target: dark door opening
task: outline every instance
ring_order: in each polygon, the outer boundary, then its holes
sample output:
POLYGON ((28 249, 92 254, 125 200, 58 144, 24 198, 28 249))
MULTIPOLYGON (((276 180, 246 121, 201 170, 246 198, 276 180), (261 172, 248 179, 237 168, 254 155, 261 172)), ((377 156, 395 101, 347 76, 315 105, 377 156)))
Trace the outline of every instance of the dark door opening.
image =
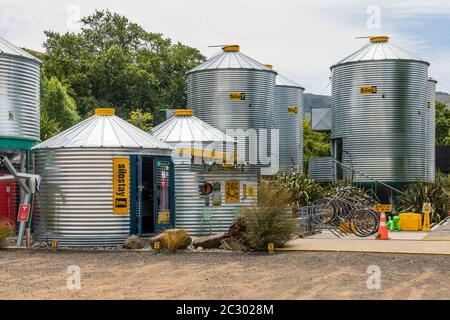
POLYGON ((142 226, 141 232, 144 234, 149 234, 155 232, 154 218, 155 214, 154 209, 154 185, 153 158, 148 156, 142 156, 142 197, 141 204, 142 226))
POLYGON ((338 161, 338 163, 335 163, 335 168, 336 180, 342 180, 343 178, 343 168, 341 164, 340 163, 343 163, 343 142, 342 138, 338 138, 333 140, 333 156, 336 161, 338 161))

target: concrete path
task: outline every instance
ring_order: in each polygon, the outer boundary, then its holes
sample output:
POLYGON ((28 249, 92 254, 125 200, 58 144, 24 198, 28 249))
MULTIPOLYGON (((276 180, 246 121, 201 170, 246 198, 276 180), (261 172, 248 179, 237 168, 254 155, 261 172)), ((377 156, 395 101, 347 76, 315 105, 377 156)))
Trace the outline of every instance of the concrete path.
POLYGON ((289 242, 284 249, 276 249, 282 251, 332 251, 355 252, 391 253, 427 254, 433 254, 450 255, 450 241, 434 241, 412 240, 384 240, 362 239, 307 239, 297 239, 289 242))
MULTIPOLYGON (((389 237, 393 240, 421 240, 425 238, 429 235, 429 232, 404 231, 403 231, 401 232, 389 232, 389 237)), ((333 239, 335 240, 339 238, 329 230, 324 229, 319 233, 307 237, 307 239, 333 239)), ((353 240, 361 240, 361 238, 353 234, 346 234, 339 239, 353 240)), ((375 239, 377 235, 375 235, 364 238, 364 240, 375 239)))
POLYGON ((450 241, 450 219, 447 219, 446 221, 439 225, 430 232, 425 238, 425 240, 432 241, 437 241, 446 240, 450 241))

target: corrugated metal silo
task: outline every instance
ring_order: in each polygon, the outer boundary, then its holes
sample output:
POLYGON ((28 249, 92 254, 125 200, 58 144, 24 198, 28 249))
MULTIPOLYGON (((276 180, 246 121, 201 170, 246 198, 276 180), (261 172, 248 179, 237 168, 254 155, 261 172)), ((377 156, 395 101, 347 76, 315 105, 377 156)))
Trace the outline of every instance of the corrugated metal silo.
MULTIPOLYGON (((404 183, 413 182, 418 178, 425 181, 427 177, 427 129, 426 125, 427 113, 426 109, 428 73, 429 63, 410 54, 390 42, 388 37, 371 37, 369 43, 359 50, 331 67, 332 75, 332 128, 333 154, 336 159, 378 180, 393 183, 404 183)), ((366 177, 356 175, 359 181, 370 182, 366 177)), ((336 170, 337 178, 341 178, 344 170, 336 170)))
POLYGON ((242 172, 233 166, 234 160, 233 151, 228 158, 232 160, 229 166, 221 166, 227 149, 226 143, 234 144, 234 140, 219 130, 202 121, 194 116, 192 110, 175 110, 174 116, 152 129, 151 134, 162 141, 169 144, 175 148, 172 158, 175 165, 175 197, 176 227, 188 230, 190 234, 199 235, 223 231, 227 230, 237 216, 241 207, 252 203, 256 200, 257 178, 257 173, 242 172), (227 189, 228 185, 233 185, 238 194, 231 202, 227 195, 227 189), (201 194, 200 189, 203 184, 209 184, 212 188, 208 194, 201 194))
POLYGON ((275 126, 279 131, 279 164, 280 170, 289 172, 292 171, 303 171, 303 96, 304 88, 295 83, 282 75, 278 74, 276 78, 275 105, 275 126))
POLYGON ((0 138, 6 138, 4 137, 35 141, 39 141, 40 137, 40 108, 39 104, 40 96, 40 70, 41 62, 32 55, 1 38, 0 39, 0 138))
MULTIPOLYGON (((240 52, 239 46, 235 45, 223 46, 223 50, 187 73, 187 95, 188 107, 194 110, 195 116, 225 133, 227 129, 242 129, 245 133, 249 129, 255 129, 258 137, 261 129, 269 130, 274 128, 274 118, 275 82, 276 72, 240 52)), ((242 143, 238 143, 239 154, 241 159, 245 151, 245 159, 255 164, 245 168, 254 169, 259 171, 261 167, 265 166, 271 159, 265 159, 257 154, 270 154, 270 139, 263 146, 269 150, 262 148, 259 153, 254 143, 251 151, 249 147, 243 148, 242 143)))
POLYGON ((129 159, 131 155, 164 156, 169 156, 172 148, 168 145, 152 137, 143 131, 114 115, 114 109, 97 109, 96 114, 50 139, 39 144, 33 148, 35 172, 42 176, 41 191, 36 203, 37 211, 34 218, 35 228, 34 240, 48 242, 55 239, 62 245, 81 246, 122 244, 124 240, 130 233, 130 211, 120 214, 113 213, 113 180, 114 176, 113 159, 129 159))
POLYGON ((435 157, 436 150, 435 145, 435 133, 436 127, 435 123, 436 107, 436 87, 437 81, 431 78, 428 80, 427 93, 427 162, 427 177, 429 182, 435 182, 435 174, 436 170, 435 157))

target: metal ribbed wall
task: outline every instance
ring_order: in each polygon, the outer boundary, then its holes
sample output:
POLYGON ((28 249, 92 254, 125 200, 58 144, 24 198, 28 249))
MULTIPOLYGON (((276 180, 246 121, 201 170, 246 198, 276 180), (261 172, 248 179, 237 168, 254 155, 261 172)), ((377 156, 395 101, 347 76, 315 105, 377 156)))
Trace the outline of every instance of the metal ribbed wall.
MULTIPOLYGON (((274 116, 273 112, 275 99, 275 80, 276 72, 269 70, 223 69, 209 69, 188 73, 187 82, 187 91, 188 107, 194 110, 194 114, 200 119, 224 132, 228 129, 241 129, 246 130, 252 128, 256 130, 261 129, 270 129, 274 127, 274 116), (246 100, 230 100, 229 95, 233 92, 243 92, 246 96, 246 100)), ((257 167, 261 167, 258 160, 257 167)), ((270 145, 268 148, 270 153, 270 145)))
POLYGON ((435 161, 435 118, 436 96, 436 87, 437 81, 430 79, 428 80, 427 95, 427 143, 427 177, 429 182, 435 182, 435 172, 436 168, 435 161))
POLYGON ((40 140, 40 63, 36 60, 29 59, 24 57, 0 53, 0 136, 40 140))
MULTIPOLYGON (((394 182, 412 182, 417 178, 426 179, 426 167, 427 163, 426 154, 426 106, 428 71, 428 64, 420 61, 394 60, 378 60, 339 64, 332 67, 332 139, 343 138, 344 157, 349 165, 379 180, 394 182), (377 94, 360 94, 360 88, 364 86, 378 86, 377 94)), ((358 181, 365 181, 365 177, 359 177, 358 181)))
POLYGON ((256 199, 256 197, 243 200, 243 189, 242 185, 246 183, 255 186, 256 191, 257 179, 256 174, 250 174, 231 172, 220 172, 202 173, 202 166, 187 164, 175 164, 175 199, 176 221, 176 227, 186 229, 190 234, 194 235, 209 234, 211 229, 211 233, 225 232, 234 221, 237 210, 243 206, 252 204, 256 199), (206 181, 210 183, 217 182, 221 182, 222 198, 222 205, 218 206, 205 206, 205 199, 199 195, 199 185, 206 181), (238 180, 242 183, 240 188, 241 196, 241 201, 238 203, 225 203, 224 184, 225 180, 238 180), (205 209, 211 209, 211 220, 204 218, 205 209))
POLYGON ((275 126, 279 131, 279 164, 280 170, 289 172, 293 170, 302 171, 303 165, 303 89, 298 87, 276 85, 275 102, 275 126), (297 107, 297 113, 288 113, 288 107, 297 107))
POLYGON ((309 165, 308 169, 310 178, 319 181, 324 182, 328 182, 333 181, 333 166, 332 157, 319 157, 315 158, 311 158, 309 161, 309 165))
POLYGON ((126 149, 118 150, 110 149, 84 148, 82 149, 39 149, 34 152, 34 170, 42 176, 41 192, 35 202, 37 210, 34 217, 35 229, 34 240, 48 242, 56 239, 60 245, 81 246, 92 246, 117 245, 122 244, 129 234, 129 215, 113 215, 113 165, 112 158, 117 157, 126 157, 132 154, 146 154, 141 150, 126 149))

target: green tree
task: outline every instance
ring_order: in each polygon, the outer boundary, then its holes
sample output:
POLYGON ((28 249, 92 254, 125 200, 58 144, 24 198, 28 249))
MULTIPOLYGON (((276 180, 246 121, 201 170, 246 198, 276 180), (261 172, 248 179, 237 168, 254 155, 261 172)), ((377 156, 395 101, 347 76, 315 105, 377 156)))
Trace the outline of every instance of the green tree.
POLYGON ((74 100, 68 93, 66 87, 60 83, 56 77, 52 77, 48 79, 44 76, 42 81, 41 90, 41 113, 50 121, 52 120, 57 123, 61 130, 64 130, 76 124, 80 120, 74 100))
POLYGON ((445 104, 444 104, 436 100, 436 145, 450 145, 450 111, 445 104))
POLYGON ((96 11, 91 15, 81 19, 82 27, 81 32, 77 34, 71 33, 61 34, 49 31, 45 32, 47 38, 44 44, 47 54, 43 57, 45 73, 56 77, 68 88, 69 93, 75 100, 79 113, 84 117, 91 113, 93 108, 100 106, 114 106, 118 115, 126 118, 131 111, 140 108, 145 112, 149 112, 159 120, 161 109, 184 106, 186 102, 184 86, 187 71, 205 60, 198 50, 179 43, 175 43, 159 34, 145 31, 142 27, 123 16, 107 11, 96 11))
POLYGON ((138 110, 131 111, 130 116, 128 122, 143 130, 147 132, 148 131, 153 127, 153 117, 151 113, 149 112, 145 112, 141 109, 136 109, 138 110))
POLYGON ((304 169, 306 173, 308 169, 309 160, 314 157, 317 157, 330 155, 331 150, 330 137, 330 133, 318 132, 312 130, 310 121, 304 120, 303 124, 304 134, 304 169))
POLYGON ((58 122, 54 119, 50 118, 46 112, 41 112, 40 123, 40 137, 42 141, 44 141, 52 137, 61 131, 61 128, 58 122))

